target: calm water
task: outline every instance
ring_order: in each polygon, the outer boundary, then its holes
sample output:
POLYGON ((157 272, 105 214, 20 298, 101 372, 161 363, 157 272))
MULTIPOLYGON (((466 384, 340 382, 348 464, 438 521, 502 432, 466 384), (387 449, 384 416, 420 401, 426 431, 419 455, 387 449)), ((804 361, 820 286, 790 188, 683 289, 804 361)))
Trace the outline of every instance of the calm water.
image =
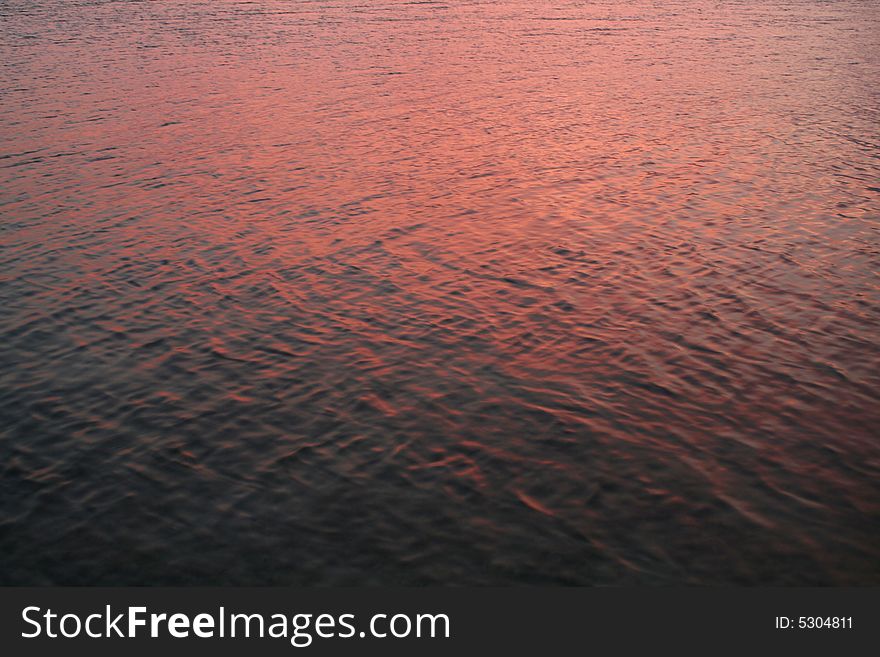
POLYGON ((0 581, 4 583, 467 584, 880 583, 880 235, 880 3, 854 0, 636 1, 459 0, 207 1, 0 1, 0 363, 0 581))

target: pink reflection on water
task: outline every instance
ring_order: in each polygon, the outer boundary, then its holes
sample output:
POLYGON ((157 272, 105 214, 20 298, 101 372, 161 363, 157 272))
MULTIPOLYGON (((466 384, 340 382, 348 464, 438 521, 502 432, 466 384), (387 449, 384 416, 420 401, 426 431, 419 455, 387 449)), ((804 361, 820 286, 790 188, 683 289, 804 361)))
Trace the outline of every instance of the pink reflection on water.
MULTIPOLYGON (((877 426, 876 142, 877 18, 856 2, 751 5, 504 2, 430 3, 112 3, 91 7, 49 2, 58 19, 48 23, 40 9, 12 12, 2 48, 12 91, 0 100, 4 302, 11 310, 1 323, 9 369, 4 416, 14 435, 64 436, 18 457, 26 480, 48 468, 65 472, 73 445, 88 445, 96 467, 72 485, 83 497, 106 488, 137 491, 160 507, 173 498, 189 519, 231 514, 242 542, 274 555, 284 552, 282 535, 255 536, 270 509, 284 508, 299 532, 313 529, 317 538, 303 548, 329 582, 349 581, 333 567, 350 508, 369 520, 358 555, 374 550, 391 564, 387 581, 517 582, 525 571, 544 581, 861 583, 876 576, 877 426)), ((86 533, 113 537, 121 515, 161 546, 172 544, 173 525, 115 507, 86 533)), ((204 573, 197 549, 186 548, 179 559, 204 573)), ((253 584, 253 572, 225 575, 253 584)))

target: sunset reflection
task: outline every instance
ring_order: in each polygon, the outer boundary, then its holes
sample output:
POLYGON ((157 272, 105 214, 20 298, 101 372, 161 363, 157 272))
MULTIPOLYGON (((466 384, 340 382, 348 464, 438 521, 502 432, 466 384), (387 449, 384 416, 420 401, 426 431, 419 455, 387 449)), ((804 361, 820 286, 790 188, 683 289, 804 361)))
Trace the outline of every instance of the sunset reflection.
POLYGON ((7 584, 877 584, 878 542, 878 266, 880 14, 860 1, 761 3, 478 0, 457 2, 91 2, 4 3, 0 28, 4 94, 0 94, 0 214, 3 230, 0 332, 2 448, 0 552, 7 584))

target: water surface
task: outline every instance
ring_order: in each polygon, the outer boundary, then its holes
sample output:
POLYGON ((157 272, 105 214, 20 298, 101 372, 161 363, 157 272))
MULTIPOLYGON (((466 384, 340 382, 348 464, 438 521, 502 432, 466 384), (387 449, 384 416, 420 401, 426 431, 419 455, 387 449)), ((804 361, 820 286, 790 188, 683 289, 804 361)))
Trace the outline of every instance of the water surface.
POLYGON ((880 257, 880 5, 860 0, 667 1, 467 0, 204 1, 6 0, 0 3, 0 579, 4 584, 880 584, 880 302, 877 274, 880 257))

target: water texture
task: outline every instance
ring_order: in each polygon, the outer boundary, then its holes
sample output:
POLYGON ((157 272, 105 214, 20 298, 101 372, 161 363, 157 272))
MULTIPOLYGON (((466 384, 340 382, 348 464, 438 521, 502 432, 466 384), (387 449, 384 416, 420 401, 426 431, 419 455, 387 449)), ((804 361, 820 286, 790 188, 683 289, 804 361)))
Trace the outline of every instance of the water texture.
POLYGON ((3 584, 880 584, 880 235, 880 3, 855 0, 689 0, 210 1, 1 0, 0 19, 0 579, 3 584))

